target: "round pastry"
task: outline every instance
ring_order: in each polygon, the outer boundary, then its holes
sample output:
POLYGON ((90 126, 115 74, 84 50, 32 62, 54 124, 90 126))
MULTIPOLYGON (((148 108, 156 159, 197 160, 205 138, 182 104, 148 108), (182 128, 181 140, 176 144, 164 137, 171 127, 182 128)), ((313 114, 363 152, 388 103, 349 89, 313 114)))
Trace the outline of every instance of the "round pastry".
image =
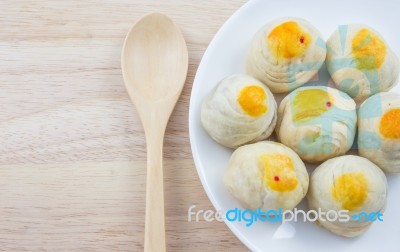
POLYGON ((379 167, 363 157, 349 155, 331 159, 325 162, 315 169, 310 178, 310 189, 307 195, 309 209, 325 213, 323 217, 320 213, 317 219, 320 225, 325 228, 336 234, 348 237, 353 237, 364 233, 372 223, 368 216, 373 212, 379 220, 383 220, 381 215, 384 211, 386 205, 387 191, 387 182, 386 177, 379 167))
POLYGON ((316 162, 324 161, 330 158, 345 154, 352 146, 356 130, 357 117, 356 112, 356 104, 348 95, 338 90, 327 87, 319 86, 313 87, 304 87, 297 89, 284 98, 281 103, 278 110, 278 120, 276 130, 279 141, 296 151, 303 160, 311 163, 316 162))
POLYGON ((213 139, 224 146, 231 148, 235 148, 241 145, 266 139, 270 136, 273 131, 276 124, 277 117, 276 113, 277 107, 275 99, 269 89, 259 81, 249 76, 243 75, 233 75, 222 80, 210 93, 203 102, 201 110, 201 121, 204 128, 213 139))
POLYGON ((375 163, 385 172, 400 172, 400 95, 398 94, 384 92, 386 93, 379 93, 367 99, 361 106, 358 113, 359 119, 358 130, 359 128, 358 142, 359 154, 375 163))
POLYGON ((333 80, 338 88, 351 96, 358 103, 362 102, 371 95, 391 89, 397 83, 399 75, 399 62, 397 57, 384 40, 381 35, 368 26, 357 24, 340 26, 331 36, 327 42, 327 68, 333 80))
POLYGON ((264 211, 268 211, 272 209, 276 210, 280 208, 284 211, 293 209, 305 196, 308 190, 309 178, 304 164, 297 154, 289 148, 279 143, 267 141, 243 146, 234 151, 232 155, 223 177, 224 184, 228 190, 245 208, 255 210, 260 208, 264 211))
POLYGON ((319 31, 306 21, 302 19, 294 18, 286 18, 276 20, 266 25, 259 30, 253 38, 246 62, 246 72, 263 82, 275 93, 282 93, 291 91, 307 82, 318 72, 325 60, 326 56, 326 47, 319 31))

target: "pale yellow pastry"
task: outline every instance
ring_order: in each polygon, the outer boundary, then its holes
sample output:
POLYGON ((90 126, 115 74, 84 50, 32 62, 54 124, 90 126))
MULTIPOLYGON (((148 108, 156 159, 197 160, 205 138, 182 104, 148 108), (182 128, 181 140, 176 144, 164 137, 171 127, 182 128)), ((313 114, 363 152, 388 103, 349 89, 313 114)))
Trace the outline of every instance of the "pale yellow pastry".
POLYGON ((352 146, 356 130, 357 117, 356 112, 356 104, 349 96, 339 90, 321 86, 313 87, 302 87, 295 90, 282 100, 278 112, 278 120, 276 130, 279 141, 296 151, 303 160, 309 162, 317 162, 324 161, 330 158, 345 154, 352 146))
POLYGON ((273 209, 292 210, 305 196, 308 189, 309 178, 304 164, 297 154, 289 148, 279 143, 266 141, 243 146, 234 151, 224 174, 223 181, 226 188, 245 208, 254 210, 260 208, 264 211, 273 209))
POLYGON ((359 155, 367 158, 379 166, 384 172, 400 172, 400 95, 395 93, 386 93, 379 93, 367 99, 361 106, 358 113, 359 121, 358 127, 359 131, 358 140, 359 155))
POLYGON ((370 96, 379 92, 387 91, 397 84, 400 70, 399 61, 397 57, 379 33, 366 25, 356 24, 340 26, 331 36, 327 42, 327 58, 326 62, 328 71, 337 87, 351 96, 358 103, 360 103, 370 96))
POLYGON ((204 128, 213 139, 219 143, 227 147, 234 148, 244 144, 263 140, 269 137, 273 131, 276 124, 277 117, 276 114, 277 106, 273 95, 268 88, 259 81, 247 75, 234 75, 226 78, 221 81, 217 85, 204 100, 201 109, 201 121, 204 128))
POLYGON ((318 217, 318 221, 320 225, 334 233, 342 236, 351 237, 357 236, 365 232, 373 222, 383 220, 383 216, 378 220, 378 214, 383 214, 386 205, 387 191, 387 182, 386 177, 379 167, 363 157, 349 155, 331 159, 325 162, 315 169, 310 178, 310 188, 307 197, 309 206, 311 210, 327 213, 318 217), (369 217, 371 213, 376 213, 375 220, 369 217))
POLYGON ((260 29, 253 38, 248 55, 246 65, 246 72, 258 79, 267 85, 273 93, 281 93, 288 92, 302 85, 307 82, 318 72, 325 60, 326 56, 326 48, 325 43, 318 30, 305 20, 297 18, 283 18, 272 21, 260 29))

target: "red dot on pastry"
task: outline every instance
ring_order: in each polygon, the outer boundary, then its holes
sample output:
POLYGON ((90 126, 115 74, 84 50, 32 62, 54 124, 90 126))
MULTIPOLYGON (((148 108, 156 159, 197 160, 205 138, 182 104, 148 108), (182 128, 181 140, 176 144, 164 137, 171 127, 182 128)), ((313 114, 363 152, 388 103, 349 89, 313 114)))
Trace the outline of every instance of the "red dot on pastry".
POLYGON ((278 176, 274 176, 274 180, 277 181, 279 181, 279 177, 278 176))
POLYGON ((327 107, 331 107, 332 105, 332 103, 328 101, 326 104, 327 107))
POLYGON ((301 36, 300 38, 300 42, 303 43, 304 43, 305 38, 303 37, 305 36, 301 36))

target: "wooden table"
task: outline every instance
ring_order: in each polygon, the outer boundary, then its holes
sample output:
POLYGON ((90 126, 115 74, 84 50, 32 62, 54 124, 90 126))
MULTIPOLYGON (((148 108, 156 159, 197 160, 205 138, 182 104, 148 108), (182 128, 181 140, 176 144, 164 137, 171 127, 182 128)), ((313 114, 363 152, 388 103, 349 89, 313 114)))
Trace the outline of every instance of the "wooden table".
POLYGON ((168 251, 242 251, 246 249, 222 222, 188 222, 187 211, 192 204, 199 209, 213 209, 202 187, 193 163, 188 136, 188 106, 193 79, 202 56, 209 42, 226 19, 245 2, 244 0, 218 1, 175 0, 165 1, 136 0, 35 1, 1 0, 0 5, 0 228, 0 251, 139 251, 143 249, 146 161, 144 134, 139 118, 125 91, 120 68, 120 52, 125 35, 134 22, 147 13, 155 11, 167 14, 180 26, 188 44, 190 64, 186 85, 168 126, 164 147, 166 219, 168 251))

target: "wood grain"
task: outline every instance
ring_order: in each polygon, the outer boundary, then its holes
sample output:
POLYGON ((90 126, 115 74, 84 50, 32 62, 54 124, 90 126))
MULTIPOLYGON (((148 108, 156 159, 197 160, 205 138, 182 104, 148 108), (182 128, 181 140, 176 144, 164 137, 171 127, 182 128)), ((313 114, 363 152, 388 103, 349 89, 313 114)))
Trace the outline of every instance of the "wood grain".
POLYGON ((209 42, 226 19, 245 2, 244 0, 216 1, 171 0, 167 1, 143 0, 75 1, 14 1, 2 0, 0 4, 0 245, 0 251, 143 251, 145 196, 146 160, 144 133, 137 113, 128 98, 122 79, 120 64, 120 55, 124 37, 133 23, 148 12, 157 11, 170 16, 182 30, 188 44, 189 54, 189 69, 188 78, 181 97, 168 125, 164 145, 164 175, 167 247, 168 251, 246 251, 245 247, 234 236, 223 223, 187 222, 187 210, 192 205, 204 209, 213 209, 199 181, 192 159, 188 135, 188 107, 192 82, 199 62, 209 42))

